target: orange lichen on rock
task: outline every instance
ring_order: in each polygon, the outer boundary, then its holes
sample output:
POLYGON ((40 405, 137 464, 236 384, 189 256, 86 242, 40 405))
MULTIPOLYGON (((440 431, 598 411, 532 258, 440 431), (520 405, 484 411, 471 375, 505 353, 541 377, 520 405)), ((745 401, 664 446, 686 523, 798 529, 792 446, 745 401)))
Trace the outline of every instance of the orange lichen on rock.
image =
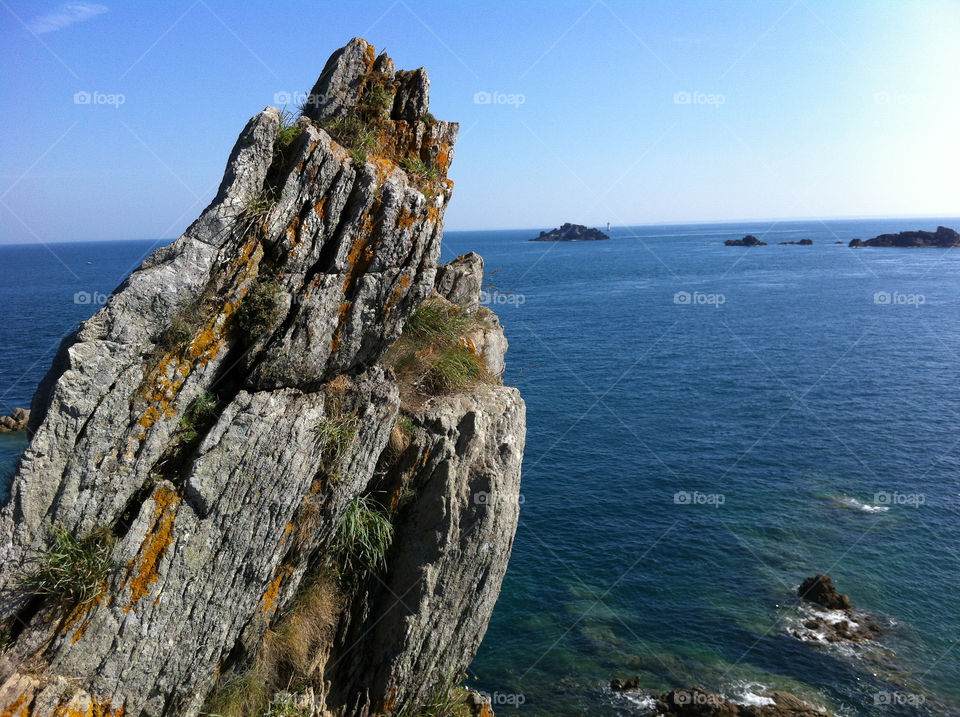
POLYGON ((65 705, 58 705, 53 712, 54 717, 123 717, 126 708, 123 704, 117 709, 112 709, 110 700, 93 697, 89 698, 88 704, 84 707, 85 698, 77 694, 65 705))
POLYGON ((125 608, 125 612, 135 608, 137 602, 148 593, 151 587, 159 578, 159 565, 173 539, 174 520, 181 498, 173 489, 162 484, 154 493, 153 498, 155 505, 153 520, 137 554, 129 563, 122 588, 129 585, 131 596, 130 604, 125 608))
POLYGON ((280 587, 283 581, 291 573, 291 568, 287 566, 285 567, 278 567, 277 573, 275 577, 268 586, 262 597, 264 615, 268 616, 272 613, 278 596, 280 587))
POLYGON ((322 219, 324 215, 325 206, 328 198, 325 196, 318 201, 314 206, 314 211, 318 217, 322 219))
POLYGON ((385 312, 390 310, 394 303, 400 299, 409 285, 411 280, 409 275, 405 274, 402 274, 399 279, 398 283, 391 292, 383 308, 385 312))
POLYGON ((29 703, 25 704, 27 699, 27 692, 19 696, 15 701, 11 703, 0 713, 0 717, 26 717, 30 714, 29 707, 30 707, 29 703))
POLYGON ((341 331, 347 320, 352 304, 350 301, 344 301, 340 306, 338 312, 338 323, 331 340, 331 351, 334 352, 339 348, 341 331))

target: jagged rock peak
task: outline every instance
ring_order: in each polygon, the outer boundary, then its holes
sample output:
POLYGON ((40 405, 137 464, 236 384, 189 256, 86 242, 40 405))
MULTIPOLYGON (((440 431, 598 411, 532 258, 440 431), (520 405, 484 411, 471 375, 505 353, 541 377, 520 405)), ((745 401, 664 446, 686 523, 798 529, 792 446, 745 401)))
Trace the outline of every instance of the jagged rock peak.
MULTIPOLYGON (((259 679, 257 694, 271 700, 296 676, 312 715, 347 717, 420 709, 436 687, 468 666, 482 637, 500 589, 518 519, 517 495, 525 434, 524 404, 517 391, 500 385, 506 341, 496 316, 486 308, 433 308, 460 335, 436 334, 462 361, 444 375, 441 350, 404 330, 428 297, 439 303, 436 278, 456 126, 429 116, 426 72, 404 73, 362 40, 353 40, 329 60, 304 115, 294 119, 270 106, 249 120, 232 150, 218 194, 178 240, 154 253, 115 290, 103 308, 65 339, 32 401, 29 438, 0 517, 0 715, 194 716, 236 685, 259 679), (63 591, 45 558, 64 540, 92 563, 92 580, 63 591), (355 556, 341 525, 358 511, 382 528, 379 554, 355 556), (391 351, 405 340, 408 352, 402 358, 418 400, 406 402, 391 351), (384 584, 409 595, 403 606, 393 605, 384 584), (477 502, 479 493, 515 498, 477 502), (361 635, 370 649, 353 650, 361 635)), ((453 298, 475 307, 482 278, 482 260, 460 267, 453 298)), ((269 705, 259 702, 244 713, 264 714, 269 705)))

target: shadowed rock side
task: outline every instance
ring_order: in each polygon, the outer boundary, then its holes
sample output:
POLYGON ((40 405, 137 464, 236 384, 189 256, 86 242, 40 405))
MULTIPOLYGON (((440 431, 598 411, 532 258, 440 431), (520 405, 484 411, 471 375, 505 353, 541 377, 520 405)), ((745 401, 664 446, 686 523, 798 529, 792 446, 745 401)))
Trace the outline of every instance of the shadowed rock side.
POLYGON ((480 316, 460 342, 484 369, 478 384, 456 383, 408 407, 385 355, 429 295, 434 289, 457 124, 435 120, 428 112, 429 82, 425 71, 403 72, 359 38, 332 55, 298 119, 269 107, 249 121, 235 144, 216 198, 177 241, 153 254, 117 288, 103 309, 66 338, 32 402, 31 438, 0 516, 0 703, 2 715, 197 715, 211 695, 228 701, 258 680, 264 695, 250 688, 246 707, 221 714, 261 714, 274 698, 310 705, 302 715, 416 714, 445 681, 459 677, 475 654, 498 594, 518 520, 517 501, 476 502, 475 494, 518 495, 525 430, 524 405, 516 390, 500 386, 506 340, 495 314, 477 306, 483 269, 479 256, 442 273, 451 314, 480 316), (354 515, 386 524, 382 560, 362 562, 356 541, 344 539, 354 515), (54 546, 66 547, 71 578, 54 584, 54 546))

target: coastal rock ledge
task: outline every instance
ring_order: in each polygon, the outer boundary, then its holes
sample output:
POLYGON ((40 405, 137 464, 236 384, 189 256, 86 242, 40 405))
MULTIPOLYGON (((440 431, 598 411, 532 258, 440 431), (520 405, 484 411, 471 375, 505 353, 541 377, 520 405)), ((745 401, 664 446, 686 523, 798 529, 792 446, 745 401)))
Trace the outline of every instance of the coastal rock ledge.
POLYGON ((350 717, 426 713, 440 699, 470 700, 456 684, 477 651, 501 588, 519 516, 520 471, 525 441, 525 406, 517 390, 501 384, 506 339, 495 313, 478 306, 484 266, 477 255, 462 258, 436 282, 444 212, 454 185, 446 178, 459 126, 431 116, 426 70, 404 71, 360 38, 331 55, 298 118, 270 106, 250 119, 233 148, 217 196, 178 240, 154 253, 115 290, 104 307, 65 340, 33 400, 28 429, 31 437, 0 518, 0 715, 116 717, 290 715, 350 717))

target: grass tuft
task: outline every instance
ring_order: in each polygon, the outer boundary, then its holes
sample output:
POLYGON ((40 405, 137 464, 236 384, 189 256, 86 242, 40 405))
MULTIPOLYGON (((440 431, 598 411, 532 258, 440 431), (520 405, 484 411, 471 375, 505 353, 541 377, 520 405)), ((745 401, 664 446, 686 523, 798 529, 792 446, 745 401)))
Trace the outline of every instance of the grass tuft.
POLYGON ((360 574, 366 571, 380 571, 386 568, 386 555, 393 538, 393 527, 389 520, 386 508, 369 496, 360 496, 352 501, 340 522, 332 547, 333 558, 337 568, 347 576, 360 574))
POLYGON ((258 278, 250 287, 239 307, 236 316, 236 327, 247 345, 251 345, 274 329, 283 317, 282 304, 280 299, 283 288, 279 283, 271 279, 258 278))
POLYGON ((80 536, 75 535, 61 525, 55 525, 52 529, 52 546, 35 560, 33 569, 23 575, 19 585, 20 591, 26 595, 50 597, 54 599, 58 608, 65 613, 94 604, 107 591, 107 578, 113 566, 111 556, 116 539, 107 528, 96 529, 80 536))
POLYGON ((397 717, 470 717, 471 711, 468 702, 468 694, 467 690, 457 685, 467 676, 453 673, 442 679, 434 690, 429 703, 418 709, 410 708, 409 704, 399 711, 397 717))
POLYGON ((289 147, 292 143, 303 132, 303 126, 297 124, 298 114, 283 108, 280 113, 279 117, 280 123, 276 141, 278 146, 283 149, 289 147))
POLYGON ((427 397, 446 394, 470 388, 480 383, 492 383, 493 379, 467 335, 483 328, 480 320, 443 299, 432 298, 423 302, 409 319, 401 336, 387 353, 385 360, 395 373, 404 405, 413 408, 427 397))

